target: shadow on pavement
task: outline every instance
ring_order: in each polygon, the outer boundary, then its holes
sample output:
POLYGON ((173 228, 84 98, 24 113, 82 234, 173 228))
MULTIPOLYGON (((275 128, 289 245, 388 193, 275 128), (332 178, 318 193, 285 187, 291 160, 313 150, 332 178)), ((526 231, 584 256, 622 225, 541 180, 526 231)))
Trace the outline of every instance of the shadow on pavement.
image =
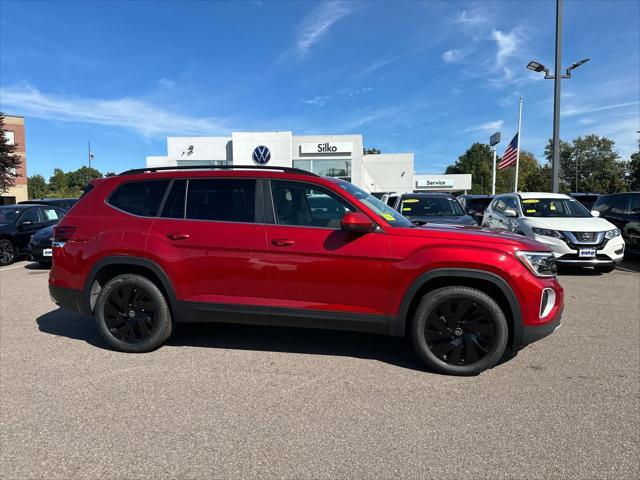
MULTIPOLYGON (((214 323, 178 324, 166 345, 258 351, 340 356, 376 360, 404 368, 432 373, 422 362, 414 352, 411 343, 408 339, 373 334, 343 331, 214 323)), ((84 341, 95 347, 106 349, 112 349, 100 336, 92 318, 61 309, 57 309, 41 316, 37 320, 40 331, 53 335, 84 341)), ((514 357, 515 353, 507 352, 497 365, 508 361, 514 357)))
POLYGON ((51 265, 41 265, 40 263, 31 261, 29 259, 29 263, 25 264, 24 268, 28 270, 36 270, 49 271, 51 267, 51 265))

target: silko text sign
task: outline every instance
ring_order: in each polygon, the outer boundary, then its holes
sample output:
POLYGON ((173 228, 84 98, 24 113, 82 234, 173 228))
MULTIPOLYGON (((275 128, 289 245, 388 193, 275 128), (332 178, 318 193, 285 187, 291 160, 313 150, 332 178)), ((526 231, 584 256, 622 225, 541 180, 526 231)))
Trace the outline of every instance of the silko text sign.
POLYGON ((315 154, 319 153, 324 154, 328 154, 335 153, 333 154, 344 153, 351 153, 353 150, 353 142, 322 142, 318 143, 301 143, 301 154, 315 154))

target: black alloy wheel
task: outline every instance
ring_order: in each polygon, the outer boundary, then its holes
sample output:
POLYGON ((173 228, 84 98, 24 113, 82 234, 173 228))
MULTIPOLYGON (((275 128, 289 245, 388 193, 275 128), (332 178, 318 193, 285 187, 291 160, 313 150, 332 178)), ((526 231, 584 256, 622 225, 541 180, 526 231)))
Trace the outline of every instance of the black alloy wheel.
POLYGON ((480 305, 465 298, 449 298, 436 306, 428 316, 425 329, 425 339, 430 350, 441 360, 452 365, 467 365, 472 364, 480 360, 489 353, 496 337, 496 328, 486 309, 480 305))
POLYGON ((120 341, 128 343, 139 343, 150 337, 155 327, 155 321, 157 309, 150 295, 143 288, 129 285, 123 285, 111 291, 104 306, 104 315, 106 324, 111 334, 120 341))
POLYGON ((0 266, 4 266, 9 265, 14 262, 15 258, 15 248, 12 243, 8 240, 4 239, 5 240, 0 240, 0 266))

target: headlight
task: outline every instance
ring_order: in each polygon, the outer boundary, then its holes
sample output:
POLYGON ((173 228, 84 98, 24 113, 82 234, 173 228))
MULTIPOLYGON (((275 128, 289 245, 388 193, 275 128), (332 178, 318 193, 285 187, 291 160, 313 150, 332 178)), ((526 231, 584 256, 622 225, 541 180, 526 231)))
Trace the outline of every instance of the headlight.
POLYGON ((554 277, 557 271, 555 258, 553 254, 549 252, 530 252, 520 251, 515 254, 525 266, 535 275, 539 277, 554 277))
POLYGON ((620 235, 621 234, 620 229, 616 229, 610 230, 606 232, 605 237, 608 239, 612 239, 620 235))
POLYGON ((540 228, 532 227, 532 230, 535 234, 543 236, 547 236, 555 238, 563 238, 563 234, 560 232, 555 230, 540 228))

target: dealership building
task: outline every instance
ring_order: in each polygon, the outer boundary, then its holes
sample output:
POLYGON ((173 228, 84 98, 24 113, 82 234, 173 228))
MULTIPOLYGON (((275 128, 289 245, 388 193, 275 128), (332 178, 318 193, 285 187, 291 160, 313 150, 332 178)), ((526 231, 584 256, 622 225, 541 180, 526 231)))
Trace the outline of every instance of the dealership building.
MULTIPOLYGON (((167 137, 167 156, 147 156, 146 167, 217 165, 246 165, 288 167, 300 168, 317 174, 342 178, 371 193, 404 192, 416 190, 453 191, 457 186, 453 179, 447 178, 443 181, 440 177, 453 177, 449 175, 434 175, 414 175, 414 153, 363 154, 363 135, 293 135, 291 131, 274 131, 270 132, 232 132, 231 136, 215 137, 167 137)), ((469 174, 468 185, 458 191, 470 188, 471 180, 469 174)))

